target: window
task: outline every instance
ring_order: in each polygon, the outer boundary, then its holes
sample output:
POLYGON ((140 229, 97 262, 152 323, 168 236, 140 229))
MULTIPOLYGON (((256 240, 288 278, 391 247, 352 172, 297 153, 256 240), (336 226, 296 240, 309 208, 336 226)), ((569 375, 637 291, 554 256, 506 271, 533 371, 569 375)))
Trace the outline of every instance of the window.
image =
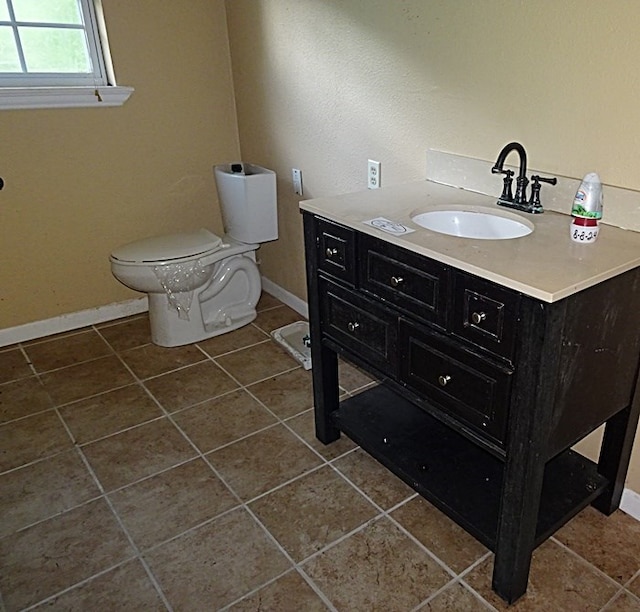
POLYGON ((15 108, 65 106, 114 105, 124 103, 133 90, 116 86, 111 62, 100 0, 0 0, 0 108, 15 108))

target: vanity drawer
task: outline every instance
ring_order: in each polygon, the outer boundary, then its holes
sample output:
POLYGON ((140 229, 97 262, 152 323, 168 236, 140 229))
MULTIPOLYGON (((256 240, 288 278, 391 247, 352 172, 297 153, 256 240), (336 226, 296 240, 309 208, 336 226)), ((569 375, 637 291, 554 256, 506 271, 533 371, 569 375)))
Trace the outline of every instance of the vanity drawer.
POLYGON ((353 230, 323 219, 317 219, 317 231, 318 265, 319 269, 335 277, 348 282, 353 285, 356 279, 356 266, 355 262, 356 234, 353 230))
POLYGON ((454 304, 453 333, 506 359, 513 360, 515 344, 518 312, 520 294, 492 283, 457 271, 454 275, 454 304))
POLYGON ((390 374, 395 376, 397 340, 397 318, 379 306, 360 296, 321 277, 320 284, 321 297, 320 301, 322 328, 324 334, 379 368, 390 374))
POLYGON ((382 299, 392 304, 397 308, 444 327, 446 323, 446 309, 448 274, 447 268, 442 264, 366 235, 361 235, 359 248, 360 274, 360 288, 378 299, 382 299))
POLYGON ((505 367, 498 366, 453 346, 441 336, 401 319, 399 326, 399 344, 400 380, 427 400, 479 432, 500 442, 504 439, 512 371, 505 367))

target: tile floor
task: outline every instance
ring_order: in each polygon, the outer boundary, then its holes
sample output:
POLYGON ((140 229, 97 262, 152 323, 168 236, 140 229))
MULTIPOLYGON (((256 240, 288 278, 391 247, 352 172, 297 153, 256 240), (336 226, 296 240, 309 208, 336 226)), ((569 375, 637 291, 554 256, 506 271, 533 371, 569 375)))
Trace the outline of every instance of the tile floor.
MULTIPOLYGON (((325 448, 313 438, 310 375, 268 338, 269 331, 300 317, 266 294, 256 322, 235 332, 191 346, 164 350, 151 344, 145 315, 0 349, 0 611, 34 609, 91 611, 202 610, 314 611, 505 610, 490 589, 492 558, 489 552, 345 438, 325 448)), ((619 511, 607 520, 589 508, 535 552, 528 594, 511 609, 551 611, 640 610, 640 523, 619 511)), ((347 395, 371 384, 370 379, 345 362, 341 366, 341 386, 347 395)))

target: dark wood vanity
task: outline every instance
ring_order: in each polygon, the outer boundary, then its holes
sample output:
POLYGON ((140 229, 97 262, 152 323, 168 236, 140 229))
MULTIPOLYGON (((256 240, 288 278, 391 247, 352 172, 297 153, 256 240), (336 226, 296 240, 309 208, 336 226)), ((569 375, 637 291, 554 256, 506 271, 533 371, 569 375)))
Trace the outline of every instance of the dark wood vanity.
POLYGON ((495 553, 493 589, 509 603, 525 593, 533 550, 589 503, 608 515, 619 506, 640 410, 638 376, 640 353, 640 268, 632 269, 550 304, 371 235, 303 210, 317 438, 327 445, 344 433, 495 553), (381 384, 340 403, 339 399, 337 355, 344 356, 379 379, 381 384), (597 465, 570 448, 601 425, 607 424, 597 465))

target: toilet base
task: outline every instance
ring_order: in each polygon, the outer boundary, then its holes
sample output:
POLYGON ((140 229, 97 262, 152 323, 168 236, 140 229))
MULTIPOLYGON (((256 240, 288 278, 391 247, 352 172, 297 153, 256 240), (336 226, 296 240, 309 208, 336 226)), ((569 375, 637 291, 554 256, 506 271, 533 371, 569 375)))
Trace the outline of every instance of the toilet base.
POLYGON ((162 347, 172 347, 195 343, 235 330, 252 322, 257 317, 256 306, 261 293, 261 279, 256 265, 250 256, 236 255, 217 263, 211 279, 202 287, 194 291, 187 319, 180 318, 176 309, 172 306, 164 293, 149 293, 149 316, 152 342, 162 347))
POLYGON ((257 316, 255 309, 245 315, 228 322, 206 325, 202 320, 201 313, 191 311, 189 320, 179 319, 177 313, 168 307, 166 296, 159 294, 149 294, 149 314, 151 339, 154 344, 164 347, 172 347, 181 346, 198 342, 226 333, 233 331, 252 322, 257 316), (152 309, 152 302, 156 300, 162 302, 152 309), (197 315, 197 321, 193 320, 197 315))

